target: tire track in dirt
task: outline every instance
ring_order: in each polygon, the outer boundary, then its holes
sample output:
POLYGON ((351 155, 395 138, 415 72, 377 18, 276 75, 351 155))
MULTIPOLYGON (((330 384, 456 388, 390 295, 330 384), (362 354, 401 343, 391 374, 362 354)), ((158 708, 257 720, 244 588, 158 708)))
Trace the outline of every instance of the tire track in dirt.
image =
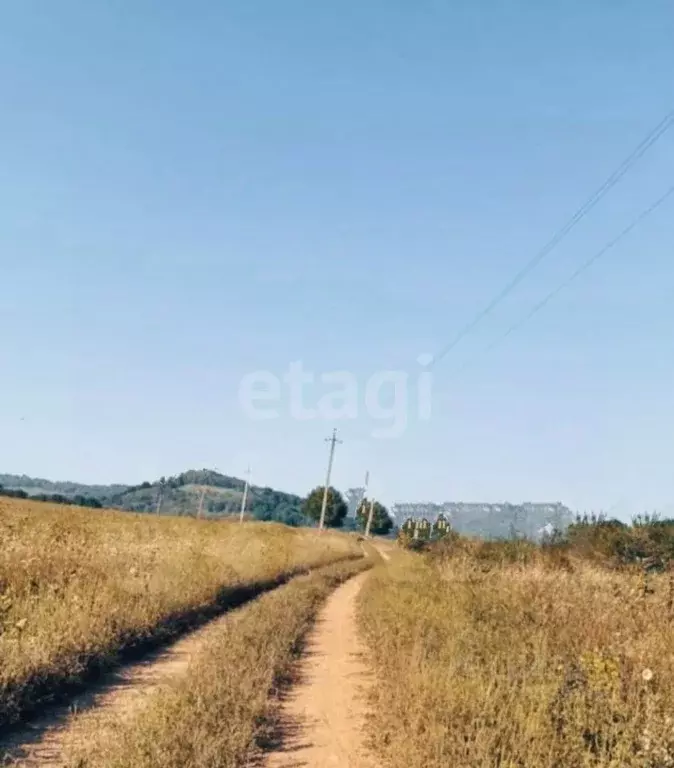
POLYGON ((299 662, 297 670, 299 682, 291 689, 280 708, 276 746, 258 761, 265 768, 377 768, 377 763, 365 747, 366 689, 371 682, 356 626, 356 598, 368 574, 361 574, 338 588, 327 601, 306 641, 305 652, 299 662))
POLYGON ((31 684, 32 707, 25 712, 23 720, 13 725, 0 721, 0 766, 8 762, 5 753, 10 745, 15 745, 23 733, 27 734, 28 741, 34 741, 36 732, 44 731, 44 722, 62 720, 73 707, 86 706, 94 693, 116 683, 119 670, 129 669, 162 656, 164 649, 172 648, 180 638, 186 638, 218 618, 250 602, 262 594, 286 584, 297 576, 312 572, 309 567, 298 567, 275 577, 240 585, 223 587, 213 600, 204 605, 187 608, 178 612, 153 628, 143 637, 135 638, 118 649, 116 663, 91 657, 85 661, 85 667, 74 680, 66 680, 60 675, 50 680, 48 674, 31 684))
POLYGON ((94 723, 98 731, 103 731, 108 723, 129 719, 143 706, 146 699, 164 682, 185 673, 191 659, 213 635, 218 633, 232 611, 245 605, 260 595, 288 582, 297 575, 310 572, 309 568, 299 568, 272 581, 239 590, 231 590, 231 596, 227 603, 211 608, 221 614, 215 618, 206 616, 206 624, 186 630, 182 637, 157 649, 145 652, 140 659, 122 664, 104 673, 99 680, 83 686, 80 693, 70 696, 66 703, 49 706, 43 714, 12 730, 4 732, 0 737, 0 766, 60 768, 64 765, 64 754, 69 745, 82 743, 94 723))
MULTIPOLYGON (((261 758, 267 768, 321 768, 325 766, 351 768, 375 768, 376 764, 363 747, 363 733, 366 708, 365 691, 369 678, 357 632, 355 616, 356 598, 367 572, 350 580, 336 590, 324 606, 308 639, 297 669, 303 682, 291 691, 282 709, 280 721, 281 742, 276 750, 261 758)), ((145 655, 143 659, 114 669, 71 700, 70 704, 50 709, 46 714, 0 740, 0 765, 28 768, 63 768, 66 750, 85 741, 93 726, 99 731, 133 717, 161 684, 185 673, 191 660, 229 618, 229 611, 170 645, 145 655)), ((376 547, 387 561, 387 554, 376 547)))
POLYGON ((56 768, 64 765, 64 751, 71 745, 81 743, 87 732, 91 733, 92 719, 99 731, 106 729, 106 724, 130 718, 142 707, 149 696, 164 682, 185 673, 191 659, 229 617, 229 612, 165 648, 151 653, 142 660, 125 666, 108 674, 100 684, 91 687, 73 701, 69 707, 62 707, 35 721, 0 743, 0 765, 20 766, 24 768, 56 768))

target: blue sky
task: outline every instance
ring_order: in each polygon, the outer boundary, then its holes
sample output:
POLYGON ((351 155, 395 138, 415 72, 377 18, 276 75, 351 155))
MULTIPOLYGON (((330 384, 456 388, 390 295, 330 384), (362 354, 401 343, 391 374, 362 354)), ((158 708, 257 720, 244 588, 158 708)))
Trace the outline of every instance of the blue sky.
POLYGON ((2 372, 0 470, 94 482, 142 480, 206 465, 240 476, 251 461, 254 481, 301 493, 322 482, 332 421, 293 419, 284 389, 275 420, 248 419, 237 397, 242 377, 262 369, 280 378, 294 360, 312 372, 349 371, 358 385, 358 419, 342 420, 333 481, 341 487, 357 484, 369 467, 373 490, 385 500, 561 500, 576 508, 610 508, 623 515, 646 508, 670 509, 674 499, 674 258, 674 201, 666 205, 509 339, 486 354, 483 349, 674 182, 674 129, 663 138, 551 255, 434 369, 432 418, 419 422, 410 404, 407 429, 396 439, 376 439, 363 402, 367 379, 382 369, 406 371, 413 385, 421 369, 415 358, 438 351, 495 295, 674 106, 674 10, 669 2, 441 2, 437 0, 350 2, 110 2, 10 0, 0 12, 0 243, 2 372))

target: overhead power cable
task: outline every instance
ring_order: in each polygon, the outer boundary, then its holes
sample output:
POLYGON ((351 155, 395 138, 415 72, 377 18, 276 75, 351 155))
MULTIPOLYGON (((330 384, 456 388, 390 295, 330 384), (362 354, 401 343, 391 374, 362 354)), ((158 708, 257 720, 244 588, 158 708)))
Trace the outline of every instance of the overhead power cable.
POLYGON ((605 244, 602 248, 587 259, 565 280, 558 285, 533 307, 530 312, 514 324, 503 334, 483 350, 485 353, 495 348, 505 341, 509 336, 520 328, 545 307, 548 303, 586 271, 597 261, 626 237, 641 223, 665 203, 674 193, 674 185, 640 214, 614 238, 605 244))
POLYGON ((528 274, 532 272, 535 268, 601 200, 663 135, 674 125, 674 111, 672 111, 650 132, 621 164, 575 213, 567 222, 551 239, 506 285, 449 343, 437 353, 429 367, 433 366, 451 351, 488 315, 501 303, 528 274))

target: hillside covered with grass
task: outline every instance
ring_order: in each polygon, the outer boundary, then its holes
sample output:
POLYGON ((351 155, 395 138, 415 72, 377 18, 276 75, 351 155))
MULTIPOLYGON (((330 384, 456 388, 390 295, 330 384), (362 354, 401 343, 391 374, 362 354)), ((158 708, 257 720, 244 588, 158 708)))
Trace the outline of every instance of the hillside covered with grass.
MULTIPOLYGON (((167 515, 196 516, 203 492, 203 513, 204 517, 223 517, 239 514, 244 490, 244 481, 212 470, 189 470, 178 475, 136 485, 89 485, 71 482, 59 482, 22 475, 0 474, 0 488, 19 495, 53 501, 70 501, 87 506, 100 506, 138 512, 160 512, 167 515)), ((302 525, 307 523, 301 511, 302 497, 271 488, 252 485, 249 490, 246 513, 258 520, 282 522, 289 525, 302 525)))

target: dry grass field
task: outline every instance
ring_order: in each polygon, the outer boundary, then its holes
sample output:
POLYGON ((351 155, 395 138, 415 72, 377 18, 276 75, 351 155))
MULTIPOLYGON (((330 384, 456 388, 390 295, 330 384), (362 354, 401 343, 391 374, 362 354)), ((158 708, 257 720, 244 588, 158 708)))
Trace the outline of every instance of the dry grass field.
POLYGON ((301 641, 326 597, 339 584, 370 565, 362 559, 333 565, 293 579, 290 583, 264 595, 229 615, 208 642, 192 660, 185 674, 167 683, 144 701, 142 708, 106 719, 93 713, 86 716, 73 744, 66 748, 66 763, 74 768, 186 768, 241 768, 249 764, 261 746, 273 737, 280 692, 289 680, 293 662, 301 647, 301 641))
POLYGON ((329 533, 319 536, 312 531, 265 523, 214 522, 103 511, 1 498, 0 503, 0 726, 16 720, 52 693, 83 678, 125 649, 175 633, 179 628, 232 599, 240 590, 252 590, 307 569, 363 554, 353 537, 329 533))
POLYGON ((674 580, 667 574, 647 577, 631 569, 610 569, 573 557, 548 557, 542 552, 521 562, 497 559, 495 546, 487 557, 480 557, 480 544, 439 559, 401 551, 387 568, 377 568, 363 589, 358 616, 377 671, 370 735, 377 751, 391 768, 430 768, 450 765, 477 768, 625 768, 665 768, 674 764, 674 580))

